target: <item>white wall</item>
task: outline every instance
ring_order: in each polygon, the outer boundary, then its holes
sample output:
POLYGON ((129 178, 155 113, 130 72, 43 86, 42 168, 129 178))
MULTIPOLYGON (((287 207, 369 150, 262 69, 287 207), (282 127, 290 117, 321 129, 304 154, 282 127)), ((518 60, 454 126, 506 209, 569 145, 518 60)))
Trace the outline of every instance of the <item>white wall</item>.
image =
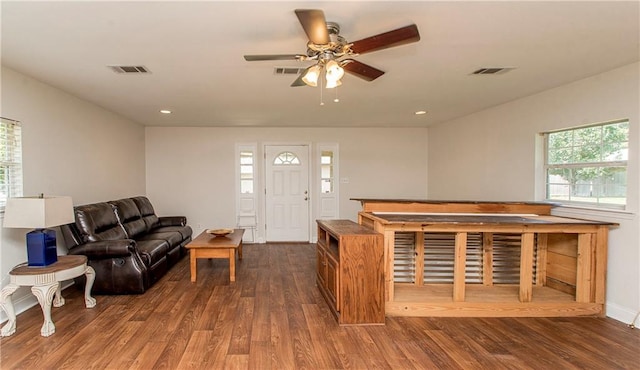
MULTIPOLYGON (((638 100, 639 64, 634 64, 430 128, 338 128, 324 129, 302 128, 185 128, 143 127, 71 95, 6 68, 2 68, 2 91, 0 115, 23 122, 25 195, 42 193, 72 196, 76 205, 147 193, 159 215, 179 214, 187 216, 191 225, 208 227, 235 224, 234 162, 235 144, 256 142, 260 150, 263 144, 309 144, 338 142, 340 150, 340 178, 350 182, 340 184, 340 217, 354 219, 361 205, 351 197, 383 197, 486 200, 539 200, 536 190, 536 139, 539 131, 622 118, 630 118, 632 140, 629 167, 629 212, 617 214, 560 210, 568 214, 620 222, 620 227, 611 232, 607 300, 608 315, 629 322, 640 307, 640 233, 638 214, 640 207, 640 187, 638 176, 640 138, 638 100)), ((8 271, 12 266, 25 260, 24 230, 0 229, 0 261, 2 286, 6 285, 8 271)))
MULTIPOLYGON (((361 208, 360 203, 348 199, 356 197, 388 197, 425 198, 427 128, 324 128, 207 128, 201 127, 185 128, 146 127, 147 193, 158 215, 186 215, 196 234, 207 227, 227 227, 235 225, 235 179, 234 156, 236 143, 258 143, 258 158, 262 158, 262 144, 311 144, 315 151, 315 143, 339 143, 339 175, 342 180, 348 179, 349 183, 340 183, 339 217, 357 220, 357 213, 361 208)), ((258 238, 263 236, 262 230, 258 230, 258 238)))
MULTIPOLYGON (((115 199, 130 196, 145 194, 144 127, 134 123, 83 100, 3 66, 1 75, 2 91, 0 110, 1 116, 22 122, 24 196, 42 193, 50 195, 67 195, 72 197, 75 205, 115 199)), ((26 260, 25 234, 30 230, 22 229, 0 229, 0 276, 3 287, 9 282, 8 273, 13 266, 26 260)), ((22 288, 14 294, 14 302, 18 308, 35 302, 28 288, 22 288)), ((59 247, 59 254, 67 253, 64 248, 59 247)))
POLYGON ((556 210, 555 214, 609 221, 620 223, 620 227, 611 231, 609 242, 607 297, 607 315, 629 323, 640 308, 640 232, 639 224, 640 196, 639 164, 640 154, 640 64, 636 63, 601 74, 429 128, 428 149, 428 194, 431 199, 484 200, 542 200, 543 195, 539 185, 542 175, 540 167, 539 133, 550 130, 627 118, 630 123, 630 150, 628 166, 628 200, 627 213, 599 212, 565 208, 556 210))

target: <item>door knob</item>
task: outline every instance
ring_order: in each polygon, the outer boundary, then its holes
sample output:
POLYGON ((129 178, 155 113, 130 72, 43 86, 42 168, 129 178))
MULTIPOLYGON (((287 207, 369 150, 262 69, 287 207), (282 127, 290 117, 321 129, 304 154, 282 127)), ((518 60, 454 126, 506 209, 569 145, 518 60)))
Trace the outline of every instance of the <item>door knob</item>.
POLYGON ((307 201, 308 199, 308 197, 305 197, 304 200, 307 201))

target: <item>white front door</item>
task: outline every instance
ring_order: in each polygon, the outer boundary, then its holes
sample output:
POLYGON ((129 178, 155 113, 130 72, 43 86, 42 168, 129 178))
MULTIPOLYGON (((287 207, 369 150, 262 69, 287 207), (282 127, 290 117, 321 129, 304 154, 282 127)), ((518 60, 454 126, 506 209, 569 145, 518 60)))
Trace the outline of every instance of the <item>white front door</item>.
POLYGON ((308 146, 304 145, 286 146, 278 146, 266 145, 265 150, 265 164, 266 208, 265 212, 266 230, 266 241, 309 241, 309 161, 308 146))

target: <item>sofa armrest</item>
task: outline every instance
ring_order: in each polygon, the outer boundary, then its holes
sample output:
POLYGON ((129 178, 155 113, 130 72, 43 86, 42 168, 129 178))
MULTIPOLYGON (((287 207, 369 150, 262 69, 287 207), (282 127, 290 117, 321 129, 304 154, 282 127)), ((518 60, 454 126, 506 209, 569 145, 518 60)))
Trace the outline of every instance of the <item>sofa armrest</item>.
POLYGON ((159 222, 158 225, 162 227, 167 226, 185 226, 187 223, 186 217, 182 216, 165 216, 161 217, 158 217, 159 222))
POLYGON ((135 246, 135 241, 131 239, 123 239, 119 240, 109 240, 85 243, 73 248, 69 250, 69 254, 78 255, 85 255, 90 259, 101 259, 122 257, 126 257, 136 253, 135 246))

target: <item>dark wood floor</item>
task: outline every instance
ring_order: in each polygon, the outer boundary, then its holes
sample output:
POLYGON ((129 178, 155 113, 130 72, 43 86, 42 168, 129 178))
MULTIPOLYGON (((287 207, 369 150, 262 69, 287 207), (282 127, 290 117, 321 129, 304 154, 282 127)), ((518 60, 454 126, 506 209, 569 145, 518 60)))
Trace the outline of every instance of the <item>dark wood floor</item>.
POLYGON ((640 362, 640 332, 612 319, 598 318, 387 318, 385 326, 338 327, 314 284, 315 253, 312 244, 245 245, 244 260, 238 263, 238 282, 229 284, 228 262, 223 260, 199 260, 198 283, 190 283, 188 258, 184 259, 143 296, 96 296, 99 305, 93 309, 85 309, 81 293, 73 287, 64 291, 65 306, 53 309, 52 317, 56 325, 56 333, 47 339, 39 335, 43 317, 38 306, 18 316, 17 333, 0 341, 0 368, 47 369, 128 369, 227 368, 252 369, 508 369, 638 369, 640 362))

